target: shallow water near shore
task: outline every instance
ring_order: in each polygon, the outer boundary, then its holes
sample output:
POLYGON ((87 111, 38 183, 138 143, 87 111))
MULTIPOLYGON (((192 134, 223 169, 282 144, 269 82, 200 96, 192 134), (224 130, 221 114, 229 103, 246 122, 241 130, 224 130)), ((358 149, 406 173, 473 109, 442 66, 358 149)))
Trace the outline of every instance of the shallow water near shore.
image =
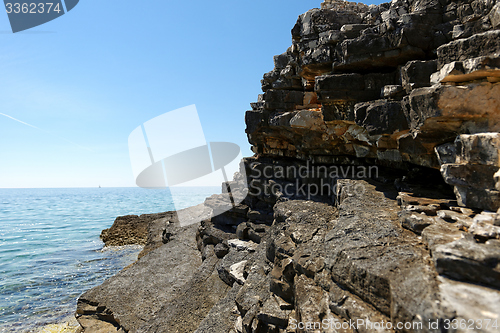
MULTIPOLYGON (((103 249, 103 244, 99 237, 101 230, 110 227, 116 217, 121 215, 155 213, 174 209, 169 190, 149 190, 138 188, 80 188, 78 189, 0 189, 0 332, 36 332, 47 325, 64 322, 74 313, 78 296, 83 292, 97 285, 134 261, 141 248, 137 246, 129 246, 103 249)), ((196 187, 183 189, 183 207, 176 207, 179 209, 202 203, 207 196, 220 192, 220 187, 196 187)))

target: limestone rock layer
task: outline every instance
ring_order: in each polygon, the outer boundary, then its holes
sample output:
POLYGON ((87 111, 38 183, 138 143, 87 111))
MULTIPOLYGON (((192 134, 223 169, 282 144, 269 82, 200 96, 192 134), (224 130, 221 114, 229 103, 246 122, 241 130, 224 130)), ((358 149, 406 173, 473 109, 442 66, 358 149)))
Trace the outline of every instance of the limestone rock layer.
POLYGON ((497 18, 500 4, 490 0, 458 1, 406 1, 398 0, 376 6, 339 1, 327 1, 318 9, 313 9, 300 16, 292 30, 292 46, 282 54, 274 57, 275 68, 264 76, 262 83, 263 94, 246 114, 247 132, 253 151, 261 156, 290 157, 305 160, 327 161, 333 156, 355 156, 371 163, 379 162, 406 169, 409 164, 442 170, 448 184, 455 186, 458 199, 463 205, 496 211, 500 206, 500 193, 495 188, 491 173, 496 165, 494 160, 499 146, 491 136, 500 131, 500 24, 497 18), (478 184, 465 175, 465 164, 470 172, 482 173, 490 165, 487 174, 488 184, 478 184), (473 149, 477 155, 491 156, 493 160, 473 159, 464 149, 473 149), (441 151, 450 149, 457 153, 444 161, 440 156, 441 151), (468 148, 461 148, 463 140, 479 142, 468 148), (450 168, 461 169, 459 179, 450 174, 450 168))

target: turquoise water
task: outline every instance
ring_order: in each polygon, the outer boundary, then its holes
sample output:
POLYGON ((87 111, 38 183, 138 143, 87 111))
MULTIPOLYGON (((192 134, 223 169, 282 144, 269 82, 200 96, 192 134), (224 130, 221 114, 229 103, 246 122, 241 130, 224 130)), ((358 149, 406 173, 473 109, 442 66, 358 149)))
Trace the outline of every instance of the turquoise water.
MULTIPOLYGON (((81 189, 0 189, 0 332, 25 332, 33 330, 40 326, 61 321, 74 313, 78 296, 86 290, 101 283, 124 267, 135 261, 140 248, 136 246, 103 249, 103 244, 99 238, 101 230, 110 227, 117 216, 132 214, 156 213, 174 209, 169 190, 149 190, 138 188, 83 188, 81 189)), ((183 208, 203 202, 206 197, 215 193, 220 193, 220 187, 204 187, 202 188, 184 188, 182 194, 183 208)))

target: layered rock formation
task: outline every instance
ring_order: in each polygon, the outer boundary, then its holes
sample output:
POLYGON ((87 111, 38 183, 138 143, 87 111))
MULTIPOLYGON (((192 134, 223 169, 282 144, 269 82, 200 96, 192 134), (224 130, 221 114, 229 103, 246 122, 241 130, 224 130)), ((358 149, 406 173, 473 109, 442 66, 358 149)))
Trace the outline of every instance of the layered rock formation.
POLYGON ((264 93, 246 114, 247 132, 255 153, 270 156, 304 159, 312 157, 315 161, 332 163, 332 157, 348 155, 393 165, 408 163, 431 168, 441 169, 448 184, 455 186, 460 200, 464 205, 493 210, 499 209, 500 202, 492 175, 499 166, 491 152, 499 148, 491 132, 499 132, 500 60, 500 32, 497 18, 499 7, 494 1, 395 1, 377 6, 331 1, 300 16, 292 32, 293 44, 286 52, 274 57, 275 69, 263 76, 262 85, 264 93), (472 179, 459 178, 472 171, 481 173, 488 172, 487 183, 476 184, 472 179), (491 161, 470 156, 470 150, 484 150, 476 154, 490 156, 491 161))
POLYGON ((286 52, 275 57, 275 68, 262 79, 263 94, 246 114, 247 132, 255 157, 244 159, 231 184, 223 184, 222 190, 242 202, 226 211, 227 201, 216 195, 206 199, 205 204, 193 209, 193 221, 202 221, 182 228, 170 213, 148 222, 148 252, 138 262, 101 285, 83 294, 78 301, 77 317, 86 332, 471 332, 498 332, 500 323, 500 217, 496 212, 500 205, 499 115, 500 111, 500 4, 493 0, 455 1, 399 1, 374 6, 329 0, 300 16, 292 32, 293 44, 286 52))

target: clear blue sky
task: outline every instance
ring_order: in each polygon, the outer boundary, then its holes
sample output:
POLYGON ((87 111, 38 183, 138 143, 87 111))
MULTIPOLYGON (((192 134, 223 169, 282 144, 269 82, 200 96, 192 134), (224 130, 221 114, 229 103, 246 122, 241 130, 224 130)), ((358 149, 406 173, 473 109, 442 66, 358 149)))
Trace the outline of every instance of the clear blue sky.
POLYGON ((244 157, 251 155, 244 129, 244 113, 259 94, 262 75, 273 69, 273 55, 282 53, 292 44, 290 31, 300 14, 320 5, 321 0, 187 1, 152 0, 148 1, 82 0, 72 11, 53 21, 21 33, 12 34, 6 13, 0 13, 0 112, 36 127, 28 126, 0 114, 0 187, 59 187, 134 186, 127 145, 128 136, 133 129, 150 119, 169 111, 195 103, 208 141, 231 141, 241 146, 244 157))

